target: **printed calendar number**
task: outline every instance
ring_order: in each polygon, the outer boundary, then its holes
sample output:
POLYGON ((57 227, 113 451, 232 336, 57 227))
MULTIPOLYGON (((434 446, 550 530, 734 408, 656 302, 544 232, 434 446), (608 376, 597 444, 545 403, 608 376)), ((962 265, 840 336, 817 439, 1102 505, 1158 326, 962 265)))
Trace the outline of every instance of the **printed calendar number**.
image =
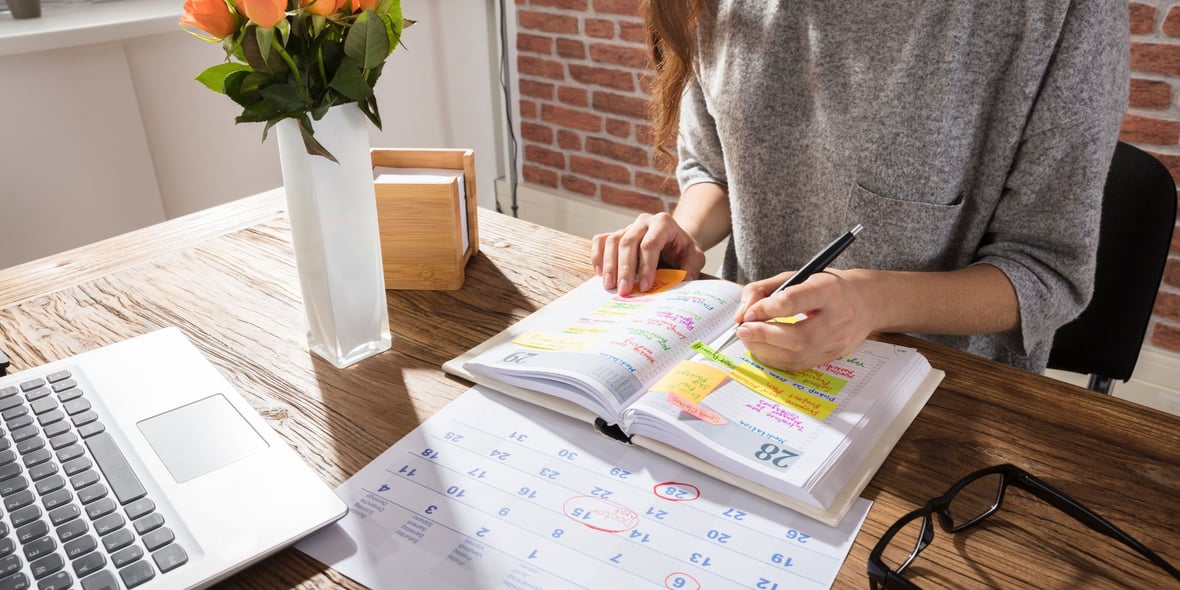
POLYGON ((504 363, 513 364, 524 364, 531 358, 539 355, 539 353, 521 351, 517 351, 506 356, 503 360, 504 363))
POLYGON ((734 508, 728 508, 721 514, 725 517, 737 521, 742 521, 747 513, 744 511, 738 510, 734 508))
POLYGON ((679 572, 673 572, 666 577, 664 581, 666 588, 670 590, 701 590, 702 586, 697 580, 687 573, 679 572))
POLYGON ((791 466, 798 454, 789 450, 780 447, 772 443, 764 443, 753 455, 757 460, 769 463, 780 469, 785 469, 791 466))
POLYGON ((790 567, 794 565, 794 563, 791 557, 784 555, 780 553, 774 553, 771 558, 771 562, 776 565, 783 567, 790 567))
POLYGON ((662 499, 677 502, 690 502, 700 499, 700 490, 694 485, 677 482, 664 482, 654 485, 653 490, 654 494, 662 499))

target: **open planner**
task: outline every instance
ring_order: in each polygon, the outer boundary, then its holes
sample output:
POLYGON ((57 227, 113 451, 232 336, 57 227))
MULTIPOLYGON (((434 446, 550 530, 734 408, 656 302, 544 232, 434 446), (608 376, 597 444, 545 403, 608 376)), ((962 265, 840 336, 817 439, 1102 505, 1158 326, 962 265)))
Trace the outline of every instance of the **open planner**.
POLYGON ((915 349, 869 340, 844 356, 817 368, 788 373, 763 366, 737 342, 720 353, 709 346, 719 345, 731 331, 742 287, 732 282, 716 280, 680 281, 676 271, 661 271, 654 288, 625 298, 603 289, 596 277, 468 352, 444 364, 444 370, 524 400, 594 424, 605 433, 646 448, 831 525, 839 522, 944 376, 915 349))

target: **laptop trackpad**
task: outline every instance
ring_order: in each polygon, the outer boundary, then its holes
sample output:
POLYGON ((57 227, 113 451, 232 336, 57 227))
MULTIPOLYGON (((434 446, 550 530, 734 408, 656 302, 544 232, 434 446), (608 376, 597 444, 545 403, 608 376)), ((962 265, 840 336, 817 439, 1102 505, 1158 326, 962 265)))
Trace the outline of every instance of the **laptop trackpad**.
POLYGON ((217 394, 139 422, 138 427, 177 483, 183 483, 227 465, 268 447, 264 440, 226 399, 223 395, 217 394))

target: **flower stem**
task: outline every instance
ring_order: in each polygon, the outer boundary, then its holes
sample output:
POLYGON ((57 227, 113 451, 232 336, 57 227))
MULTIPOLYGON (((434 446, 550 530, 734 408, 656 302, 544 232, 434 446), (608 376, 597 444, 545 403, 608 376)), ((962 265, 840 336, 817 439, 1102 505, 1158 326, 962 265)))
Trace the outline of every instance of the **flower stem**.
POLYGON ((317 65, 320 72, 320 78, 325 86, 329 81, 326 72, 324 64, 322 46, 317 48, 317 65))
POLYGON ((297 88, 304 99, 310 101, 308 90, 303 83, 297 67, 293 59, 284 49, 277 39, 272 39, 272 49, 276 50, 282 58, 287 64, 295 78, 297 88))

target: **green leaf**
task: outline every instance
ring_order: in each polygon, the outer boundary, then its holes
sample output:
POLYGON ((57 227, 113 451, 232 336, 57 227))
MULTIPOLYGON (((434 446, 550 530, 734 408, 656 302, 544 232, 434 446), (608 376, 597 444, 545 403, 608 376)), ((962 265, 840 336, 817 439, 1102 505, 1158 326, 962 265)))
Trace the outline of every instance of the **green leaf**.
POLYGON ((268 43, 265 55, 260 46, 260 36, 247 33, 242 37, 242 52, 246 61, 255 71, 277 76, 289 70, 286 63, 277 52, 269 51, 270 47, 268 43))
POLYGON ((255 27, 255 34, 257 46, 260 51, 260 56, 264 62, 268 61, 270 56, 271 46, 274 41, 275 33, 274 28, 255 27))
POLYGON ((245 107, 257 100, 259 95, 255 92, 254 93, 244 92, 243 87, 249 77, 258 75, 252 73, 248 69, 235 72, 226 77, 224 86, 226 95, 230 97, 233 101, 243 107, 245 107))
POLYGON ((373 123, 376 128, 381 129, 382 127, 377 101, 375 96, 371 96, 366 99, 358 102, 358 104, 363 112, 369 120, 373 123))
POLYGON ((357 60, 350 56, 342 60, 330 83, 330 86, 351 100, 359 101, 373 94, 373 89, 367 81, 357 60))
POLYGON ((264 85, 277 81, 273 76, 263 73, 250 71, 243 79, 241 85, 241 92, 244 94, 255 95, 255 100, 260 96, 259 92, 264 85))
POLYGON ((334 104, 333 101, 326 100, 316 105, 311 109, 311 113, 314 120, 320 120, 334 104))
POLYGON ((280 45, 286 46, 288 40, 290 36, 291 29, 290 22, 285 18, 278 21, 274 26, 274 30, 278 32, 280 45))
POLYGON ((243 110, 242 114, 235 118, 235 122, 239 123, 248 122, 258 122, 267 121, 273 118, 279 114, 273 107, 263 100, 260 100, 248 106, 243 110))
POLYGON ((383 14, 383 19, 386 23, 389 40, 389 53, 391 53, 398 45, 406 23, 402 13, 400 1, 395 1, 391 7, 383 14))
POLYGON ((366 10, 357 17, 347 35, 344 46, 346 55, 358 61, 363 69, 370 69, 383 62, 390 52, 390 37, 382 19, 378 18, 375 12, 371 10, 366 10))
POLYGON ((250 67, 244 64, 228 62, 210 67, 199 74, 196 79, 211 90, 223 94, 227 94, 226 89, 226 80, 231 74, 244 71, 249 71, 250 67))
POLYGON ((272 84, 261 88, 261 93, 265 100, 278 111, 283 112, 301 111, 305 109, 307 104, 299 90, 292 85, 284 84, 272 84))
POLYGON ((375 88, 376 85, 383 70, 385 64, 382 63, 368 72, 367 80, 369 87, 375 88))
POLYGON ((311 155, 319 155, 339 164, 338 160, 314 138, 314 133, 312 129, 310 120, 304 115, 298 118, 301 135, 304 141, 307 153, 311 155))

